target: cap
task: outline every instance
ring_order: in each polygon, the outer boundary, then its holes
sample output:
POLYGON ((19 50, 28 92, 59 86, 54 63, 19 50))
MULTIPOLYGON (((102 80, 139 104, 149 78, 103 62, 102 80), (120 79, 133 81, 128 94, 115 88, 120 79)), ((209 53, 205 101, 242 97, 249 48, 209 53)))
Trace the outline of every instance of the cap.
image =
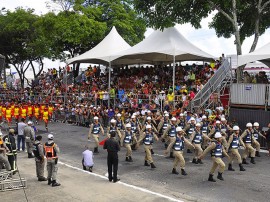
POLYGON ((241 129, 237 126, 234 126, 233 129, 235 131, 239 130, 241 129))
POLYGON ((215 134, 215 138, 219 138, 222 137, 221 133, 220 132, 216 132, 215 134))
POLYGON ((202 125, 199 123, 197 123, 196 126, 200 127, 202 125))
POLYGON ((252 127, 252 123, 248 123, 247 122, 246 127, 252 127))
POLYGON ((48 138, 49 140, 53 140, 54 136, 52 134, 48 134, 48 138))
POLYGON ((220 124, 221 123, 218 119, 216 122, 216 124, 220 124))
POLYGON ((117 117, 121 117, 121 114, 119 113, 118 112, 117 117))
POLYGON ((126 126, 126 128, 131 128, 131 124, 129 123, 127 123, 126 126))
POLYGON ((176 130, 176 132, 182 131, 182 128, 181 127, 177 127, 176 130))
POLYGON ((151 125, 146 125, 146 129, 148 129, 152 128, 151 125))
POLYGON ((259 125, 258 121, 257 123, 256 121, 253 125, 253 126, 258 127, 259 125))
POLYGON ((174 117, 170 120, 172 121, 176 121, 176 118, 174 117))
POLYGON ((94 120, 98 120, 99 119, 96 115, 94 118, 94 120))
POLYGON ((116 123, 116 120, 115 119, 111 119, 110 123, 111 122, 112 123, 116 123))
POLYGON ((151 117, 147 117, 147 120, 151 120, 151 117))

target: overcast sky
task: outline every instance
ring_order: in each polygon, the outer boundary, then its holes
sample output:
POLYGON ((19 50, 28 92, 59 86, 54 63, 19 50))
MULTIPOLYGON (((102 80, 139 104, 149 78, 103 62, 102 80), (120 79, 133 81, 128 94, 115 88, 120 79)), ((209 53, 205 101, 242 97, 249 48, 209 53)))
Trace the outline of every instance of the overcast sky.
MULTIPOLYGON (((223 53, 226 55, 236 54, 236 49, 234 43, 234 38, 226 39, 217 37, 214 30, 208 28, 208 24, 211 20, 212 16, 210 16, 206 19, 202 20, 201 24, 202 28, 197 30, 193 28, 190 24, 178 25, 176 26, 180 33, 185 36, 188 40, 201 49, 210 54, 214 56, 219 57, 223 53)), ((30 8, 34 8, 37 14, 43 14, 48 12, 45 1, 46 2, 50 0, 0 0, 0 8, 4 7, 7 9, 13 10, 17 7, 30 8)), ((270 42, 270 29, 268 29, 265 34, 260 37, 257 47, 258 48, 270 42)), ((243 54, 248 53, 252 43, 254 37, 249 37, 251 38, 246 39, 242 47, 243 54)), ((49 66, 54 65, 59 66, 59 62, 53 63, 46 61, 46 66, 50 68, 49 66)), ((146 37, 154 31, 151 29, 147 29, 147 31, 145 34, 146 37)))

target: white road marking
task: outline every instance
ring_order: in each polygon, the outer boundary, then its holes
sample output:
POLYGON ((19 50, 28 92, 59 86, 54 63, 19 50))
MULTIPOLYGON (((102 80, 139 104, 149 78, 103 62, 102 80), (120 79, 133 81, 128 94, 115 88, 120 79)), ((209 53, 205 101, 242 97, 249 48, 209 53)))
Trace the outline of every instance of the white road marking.
MULTIPOLYGON (((120 181, 116 183, 123 185, 127 187, 133 188, 133 189, 141 191, 147 193, 163 198, 167 199, 171 201, 180 202, 184 202, 178 199, 173 198, 159 193, 151 191, 147 189, 133 185, 129 184, 128 184, 120 181)), ((108 180, 108 178, 104 176, 94 173, 92 173, 88 171, 86 171, 80 168, 73 166, 70 165, 62 162, 57 162, 60 164, 70 168, 76 170, 83 172, 90 175, 98 177, 104 179, 108 180)))
POLYGON ((152 154, 156 156, 165 157, 165 155, 155 154, 157 153, 154 154, 152 154))

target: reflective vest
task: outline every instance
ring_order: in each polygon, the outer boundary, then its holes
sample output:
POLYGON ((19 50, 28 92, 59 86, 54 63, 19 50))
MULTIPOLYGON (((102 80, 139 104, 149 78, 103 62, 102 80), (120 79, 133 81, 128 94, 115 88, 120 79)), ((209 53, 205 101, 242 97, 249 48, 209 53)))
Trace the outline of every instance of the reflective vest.
POLYGON ((186 124, 185 121, 182 121, 182 119, 178 125, 179 126, 183 129, 183 127, 184 129, 186 124))
POLYGON ((216 126, 215 127, 215 134, 217 132, 221 132, 221 131, 220 127, 216 126))
POLYGON ((22 109, 21 111, 21 115, 22 117, 26 117, 26 109, 22 109))
POLYGON ((55 143, 53 141, 50 145, 47 141, 44 145, 44 149, 45 155, 47 159, 53 159, 58 158, 54 147, 55 147, 55 143))
POLYGON ((259 138, 259 133, 255 128, 254 131, 253 136, 255 140, 258 140, 259 138))
POLYGON ((239 137, 235 135, 233 135, 233 140, 231 144, 231 148, 236 149, 238 149, 239 145, 239 137))
POLYGON ((131 122, 131 129, 132 133, 136 133, 137 131, 137 123, 131 122))
POLYGON ((132 132, 130 131, 131 132, 126 131, 125 134, 124 143, 127 144, 131 144, 132 140, 132 132))
POLYGON ((200 133, 197 132, 199 131, 195 131, 195 135, 192 141, 193 143, 197 144, 201 144, 202 142, 202 134, 200 133))
POLYGON ((176 137, 176 140, 173 146, 173 149, 176 151, 183 151, 184 149, 184 138, 182 137, 183 138, 176 137))
POLYGON ((203 122, 201 129, 201 132, 204 133, 208 133, 208 123, 207 122, 203 122))
POLYGON ((172 125, 170 130, 169 133, 169 137, 176 137, 176 127, 173 125, 172 125))
POLYGON ((164 121, 162 129, 163 129, 164 132, 166 130, 168 126, 168 122, 166 121, 167 122, 164 121))
POLYGON ((116 126, 110 126, 110 128, 109 133, 114 132, 116 132, 116 128, 117 130, 116 126))
POLYGON ((247 130, 246 129, 247 134, 244 139, 244 142, 250 144, 252 141, 252 136, 251 132, 250 132, 247 130))
POLYGON ((146 133, 146 135, 143 141, 145 145, 152 145, 153 143, 153 134, 149 133, 146 133))
POLYGON ((28 115, 32 115, 32 107, 28 107, 28 115))
POLYGON ((14 110, 14 115, 17 116, 19 115, 19 108, 17 106, 14 110))
POLYGON ((39 108, 34 107, 36 108, 34 108, 35 114, 35 115, 39 115, 39 108))
POLYGON ((48 109, 49 113, 53 113, 53 107, 49 107, 48 109))
POLYGON ((92 133, 95 134, 99 134, 100 132, 100 124, 98 123, 99 124, 94 124, 93 126, 92 133))
POLYGON ((116 125, 119 130, 123 129, 123 125, 121 120, 119 120, 121 121, 117 120, 116 125))
POLYGON ((43 119, 48 119, 48 111, 44 111, 43 115, 43 119))
POLYGON ((221 125, 221 131, 226 133, 227 131, 227 126, 223 125, 221 125))
POLYGON ((11 118, 11 111, 12 110, 8 109, 6 111, 6 118, 11 118))
POLYGON ((215 142, 216 146, 211 152, 211 156, 222 158, 222 144, 216 141, 212 141, 215 142))
POLYGON ((195 125, 190 125, 190 127, 188 131, 188 134, 192 134, 193 133, 195 129, 195 125))

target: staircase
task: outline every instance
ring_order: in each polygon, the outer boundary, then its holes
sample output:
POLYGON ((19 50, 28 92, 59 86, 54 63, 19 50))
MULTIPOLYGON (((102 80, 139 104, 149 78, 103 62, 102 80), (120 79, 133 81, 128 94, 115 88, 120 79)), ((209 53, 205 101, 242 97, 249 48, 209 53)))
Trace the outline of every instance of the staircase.
POLYGON ((220 93, 223 92, 226 87, 230 84, 232 80, 231 65, 229 59, 226 59, 223 63, 215 73, 208 81, 204 86, 201 91, 198 92, 195 97, 190 103, 188 107, 189 110, 193 112, 197 112, 199 109, 204 108, 208 108, 211 103, 210 101, 209 103, 209 99, 213 93, 217 93, 220 99, 220 93))

